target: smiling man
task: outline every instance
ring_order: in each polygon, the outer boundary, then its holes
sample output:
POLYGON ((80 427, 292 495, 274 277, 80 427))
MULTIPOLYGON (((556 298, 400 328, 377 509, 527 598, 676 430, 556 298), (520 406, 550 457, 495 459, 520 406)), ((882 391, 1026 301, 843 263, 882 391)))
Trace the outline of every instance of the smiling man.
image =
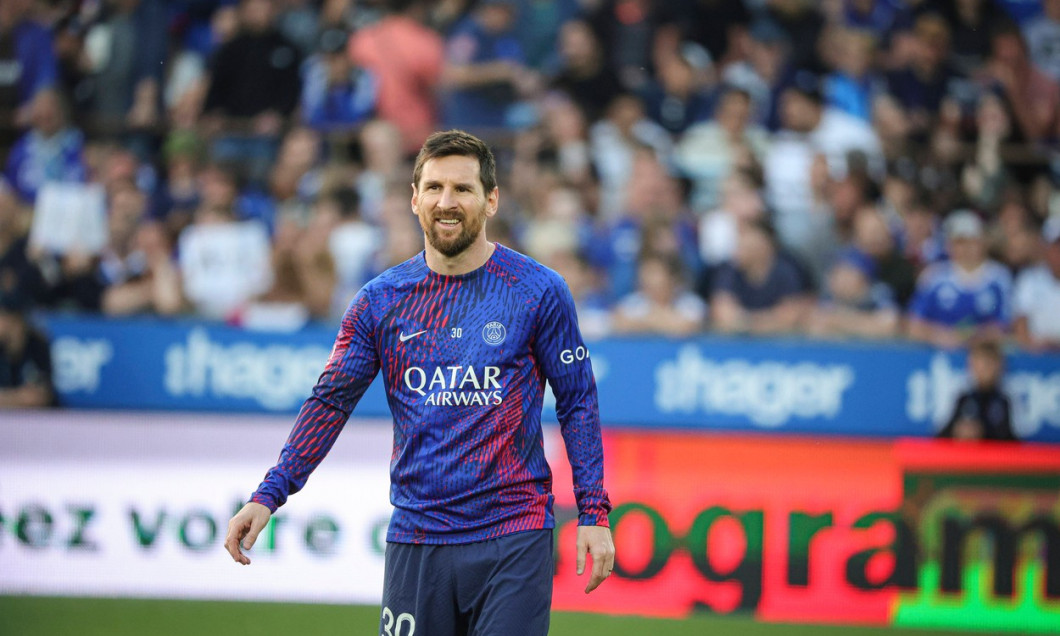
POLYGON ((570 292, 560 276, 527 257, 486 239, 486 222, 497 213, 499 196, 493 154, 481 140, 460 130, 431 134, 416 159, 411 204, 425 235, 425 251, 370 281, 351 302, 323 373, 302 408, 279 459, 246 505, 231 519, 225 545, 236 562, 250 564, 240 548, 249 549, 273 512, 301 487, 331 447, 356 404, 377 373, 382 373, 394 422, 394 449, 391 462, 391 501, 394 507, 388 531, 380 631, 385 634, 429 633, 433 636, 476 634, 547 634, 552 590, 554 518, 551 471, 545 459, 540 419, 546 379, 556 396, 556 410, 572 468, 578 509, 577 568, 582 575, 588 553, 593 561, 586 593, 595 589, 612 572, 614 549, 606 515, 612 509, 603 482, 603 460, 596 389, 588 354, 582 341, 570 292))

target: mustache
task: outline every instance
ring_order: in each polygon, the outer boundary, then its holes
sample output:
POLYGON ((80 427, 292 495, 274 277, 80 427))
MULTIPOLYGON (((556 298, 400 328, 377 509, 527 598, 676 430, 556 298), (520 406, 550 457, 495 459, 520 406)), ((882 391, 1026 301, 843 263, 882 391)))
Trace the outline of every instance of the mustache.
POLYGON ((433 215, 433 220, 453 220, 464 221, 467 216, 458 212, 443 212, 433 215))

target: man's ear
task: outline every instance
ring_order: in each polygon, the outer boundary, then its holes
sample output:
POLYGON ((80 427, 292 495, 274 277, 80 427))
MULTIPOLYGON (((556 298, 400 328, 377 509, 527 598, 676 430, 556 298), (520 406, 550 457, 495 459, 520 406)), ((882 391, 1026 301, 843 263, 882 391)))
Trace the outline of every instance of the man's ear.
POLYGON ((486 214, 488 218, 496 215, 499 208, 499 187, 495 186, 489 194, 487 198, 487 203, 486 214))

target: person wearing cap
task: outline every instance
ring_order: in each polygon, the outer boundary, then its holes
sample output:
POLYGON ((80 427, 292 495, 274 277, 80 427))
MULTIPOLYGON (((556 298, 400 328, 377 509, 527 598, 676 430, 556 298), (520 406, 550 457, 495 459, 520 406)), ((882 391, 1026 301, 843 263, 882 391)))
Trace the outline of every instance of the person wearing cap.
POLYGON ((908 311, 907 336, 939 347, 952 348, 964 345, 974 336, 999 337, 1009 328, 1011 320, 1011 277, 1007 269, 987 257, 983 224, 978 215, 969 210, 959 210, 949 214, 944 223, 949 260, 932 265, 921 274, 908 311))
POLYGON ((29 305, 28 299, 17 293, 0 290, 0 409, 17 408, 37 408, 54 405, 55 392, 52 382, 52 361, 48 339, 29 324, 26 315, 29 305))
POLYGON ((1047 219, 1042 231, 1042 238, 1045 245, 1043 262, 1037 266, 1021 273, 1016 283, 1014 299, 1014 332, 1020 346, 1033 351, 1060 350, 1060 217, 1055 216, 1047 219))

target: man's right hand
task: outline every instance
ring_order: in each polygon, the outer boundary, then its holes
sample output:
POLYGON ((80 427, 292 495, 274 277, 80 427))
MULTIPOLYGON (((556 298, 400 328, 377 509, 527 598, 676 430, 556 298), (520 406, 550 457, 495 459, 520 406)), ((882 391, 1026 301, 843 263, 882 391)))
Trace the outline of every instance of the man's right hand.
POLYGON ((246 565, 251 563, 250 559, 244 555, 241 549, 249 550, 255 542, 258 535, 267 524, 271 516, 270 510, 264 505, 254 502, 248 502, 229 522, 227 535, 224 543, 225 547, 236 562, 246 565))

